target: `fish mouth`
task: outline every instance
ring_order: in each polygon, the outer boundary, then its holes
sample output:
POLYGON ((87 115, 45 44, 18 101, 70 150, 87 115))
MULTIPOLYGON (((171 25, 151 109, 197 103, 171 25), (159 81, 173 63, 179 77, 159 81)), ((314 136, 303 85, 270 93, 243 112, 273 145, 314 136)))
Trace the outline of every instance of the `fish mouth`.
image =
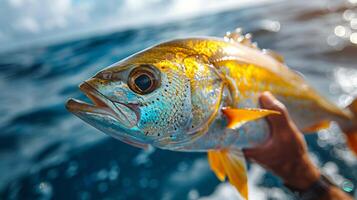
POLYGON ((96 115, 113 118, 117 121, 122 125, 123 125, 127 128, 131 128, 137 124, 139 120, 139 115, 138 106, 135 104, 126 104, 119 102, 115 102, 109 99, 88 83, 84 82, 79 86, 80 90, 93 102, 89 103, 76 99, 72 98, 67 101, 66 106, 67 110, 77 115, 81 114, 82 115, 96 115))

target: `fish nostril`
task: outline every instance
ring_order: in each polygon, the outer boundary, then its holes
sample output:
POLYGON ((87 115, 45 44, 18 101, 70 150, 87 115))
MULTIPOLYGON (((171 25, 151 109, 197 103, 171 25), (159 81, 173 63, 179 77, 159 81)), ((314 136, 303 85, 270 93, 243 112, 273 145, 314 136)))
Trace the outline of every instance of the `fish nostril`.
POLYGON ((106 80, 108 80, 112 79, 113 75, 113 73, 109 71, 105 71, 97 73, 94 77, 95 78, 106 80))

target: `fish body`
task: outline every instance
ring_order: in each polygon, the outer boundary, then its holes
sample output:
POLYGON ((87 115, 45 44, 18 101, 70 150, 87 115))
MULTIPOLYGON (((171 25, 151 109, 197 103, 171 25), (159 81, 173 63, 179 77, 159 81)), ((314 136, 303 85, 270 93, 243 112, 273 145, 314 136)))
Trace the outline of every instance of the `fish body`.
POLYGON ((260 108, 259 101, 259 95, 265 91, 269 91, 288 108, 293 120, 301 131, 315 131, 325 127, 331 121, 335 121, 340 124, 343 130, 354 130, 356 116, 353 110, 341 109, 321 96, 305 82, 303 78, 287 67, 277 53, 261 50, 251 43, 247 37, 234 33, 222 39, 208 37, 179 39, 167 42, 154 46, 116 63, 101 71, 92 78, 84 82, 79 88, 93 101, 94 105, 71 99, 67 103, 67 108, 73 113, 93 126, 111 136, 131 145, 144 148, 150 145, 163 149, 178 151, 199 152, 209 152, 209 159, 212 169, 222 181, 227 176, 231 183, 241 192, 242 196, 247 197, 247 192, 244 159, 240 152, 242 148, 253 147, 263 143, 269 136, 269 127, 264 118, 265 116, 278 113, 260 108))
MULTIPOLYGON (((301 76, 288 68, 283 63, 258 49, 247 46, 241 43, 230 42, 217 38, 194 38, 190 39, 176 40, 162 45, 194 50, 198 59, 208 59, 217 74, 217 77, 223 77, 215 83, 216 88, 223 87, 219 92, 222 96, 221 103, 216 107, 253 108, 259 108, 259 95, 265 91, 269 91, 278 99, 285 104, 288 110, 291 111, 292 118, 300 130, 306 130, 313 126, 325 121, 337 121, 343 123, 350 123, 353 116, 350 111, 341 109, 321 96, 303 80, 301 76)), ((190 141, 190 145, 183 146, 176 150, 203 151, 213 149, 232 147, 239 148, 252 147, 260 144, 265 141, 269 134, 269 128, 264 119, 255 120, 244 124, 238 129, 231 129, 227 128, 227 118, 221 113, 217 113, 216 116, 208 126, 208 132, 195 141, 190 141)), ((193 81, 198 81, 205 84, 206 80, 196 79, 192 76, 193 81)), ((203 104, 211 105, 203 100, 199 100, 203 104)), ((205 112, 205 110, 199 110, 193 112, 205 112)), ((171 148, 165 144, 164 148, 171 148)), ((207 86, 207 90, 211 90, 207 86)), ((205 90, 203 86, 201 89, 205 90)))

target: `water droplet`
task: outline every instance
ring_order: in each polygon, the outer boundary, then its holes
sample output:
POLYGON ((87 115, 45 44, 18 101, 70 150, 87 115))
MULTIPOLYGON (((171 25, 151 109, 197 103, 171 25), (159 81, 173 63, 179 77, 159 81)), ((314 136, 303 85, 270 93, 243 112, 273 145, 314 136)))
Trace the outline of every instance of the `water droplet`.
POLYGON ((328 45, 333 46, 337 46, 339 43, 338 38, 334 35, 330 35, 329 37, 328 35, 327 41, 328 45))
POLYGON ((322 130, 317 133, 319 139, 324 140, 328 140, 329 138, 329 131, 325 130, 322 130))
POLYGON ((350 10, 346 10, 345 12, 344 10, 343 17, 346 21, 351 21, 349 20, 353 19, 356 14, 355 15, 354 11, 350 10))
POLYGON ((116 180, 119 175, 120 171, 120 170, 117 166, 113 166, 110 170, 108 174, 109 180, 114 181, 112 180, 116 180))
POLYGON ((68 177, 72 177, 77 174, 78 169, 78 165, 77 162, 73 161, 71 162, 70 162, 68 167, 66 171, 66 176, 68 177))
POLYGON ((262 27, 267 30, 274 32, 276 32, 280 31, 281 26, 279 21, 267 20, 263 20, 262 23, 262 27))
POLYGON ((97 173, 97 179, 99 180, 103 180, 107 179, 108 175, 108 174, 107 170, 103 169, 101 170, 97 173))
POLYGON ((344 37, 346 34, 346 28, 343 26, 339 25, 335 27, 334 31, 335 35, 339 36, 340 37, 344 37))
POLYGON ((42 198, 40 199, 50 199, 52 196, 53 190, 52 185, 48 182, 42 182, 38 185, 37 190, 37 192, 42 195, 42 198))
POLYGON ((338 165, 337 167, 336 163, 331 162, 327 162, 323 167, 323 171, 327 173, 328 174, 336 174, 338 170, 338 165))
POLYGON ((150 158, 149 158, 151 154, 155 152, 155 148, 150 145, 149 144, 149 148, 147 150, 143 150, 134 158, 133 163, 135 165, 140 165, 150 163, 150 158))
POLYGON ((357 32, 353 33, 350 35, 350 40, 353 44, 357 44, 357 32))
POLYGON ((352 29, 357 29, 357 18, 354 18, 350 21, 350 25, 352 29))
POLYGON ((195 200, 199 198, 199 192, 197 190, 193 189, 194 190, 190 190, 188 194, 188 199, 191 200, 195 200))

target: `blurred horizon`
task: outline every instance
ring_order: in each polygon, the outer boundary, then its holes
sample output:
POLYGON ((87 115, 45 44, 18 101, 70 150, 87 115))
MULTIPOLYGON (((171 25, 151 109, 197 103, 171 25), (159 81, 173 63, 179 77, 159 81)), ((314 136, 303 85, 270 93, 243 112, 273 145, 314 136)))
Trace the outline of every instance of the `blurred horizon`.
POLYGON ((259 4, 268 2, 281 1, 283 0, 255 0, 257 1, 243 0, 238 1, 232 0, 195 0, 189 1, 189 6, 187 6, 188 0, 149 0, 145 1, 135 0, 116 0, 100 1, 90 0, 86 1, 82 0, 59 0, 55 1, 47 0, 4 0, 0 2, 0 52, 15 50, 30 47, 36 45, 46 45, 60 43, 60 42, 86 38, 97 35, 110 33, 130 28, 137 28, 142 26, 157 25, 216 13, 259 4))

